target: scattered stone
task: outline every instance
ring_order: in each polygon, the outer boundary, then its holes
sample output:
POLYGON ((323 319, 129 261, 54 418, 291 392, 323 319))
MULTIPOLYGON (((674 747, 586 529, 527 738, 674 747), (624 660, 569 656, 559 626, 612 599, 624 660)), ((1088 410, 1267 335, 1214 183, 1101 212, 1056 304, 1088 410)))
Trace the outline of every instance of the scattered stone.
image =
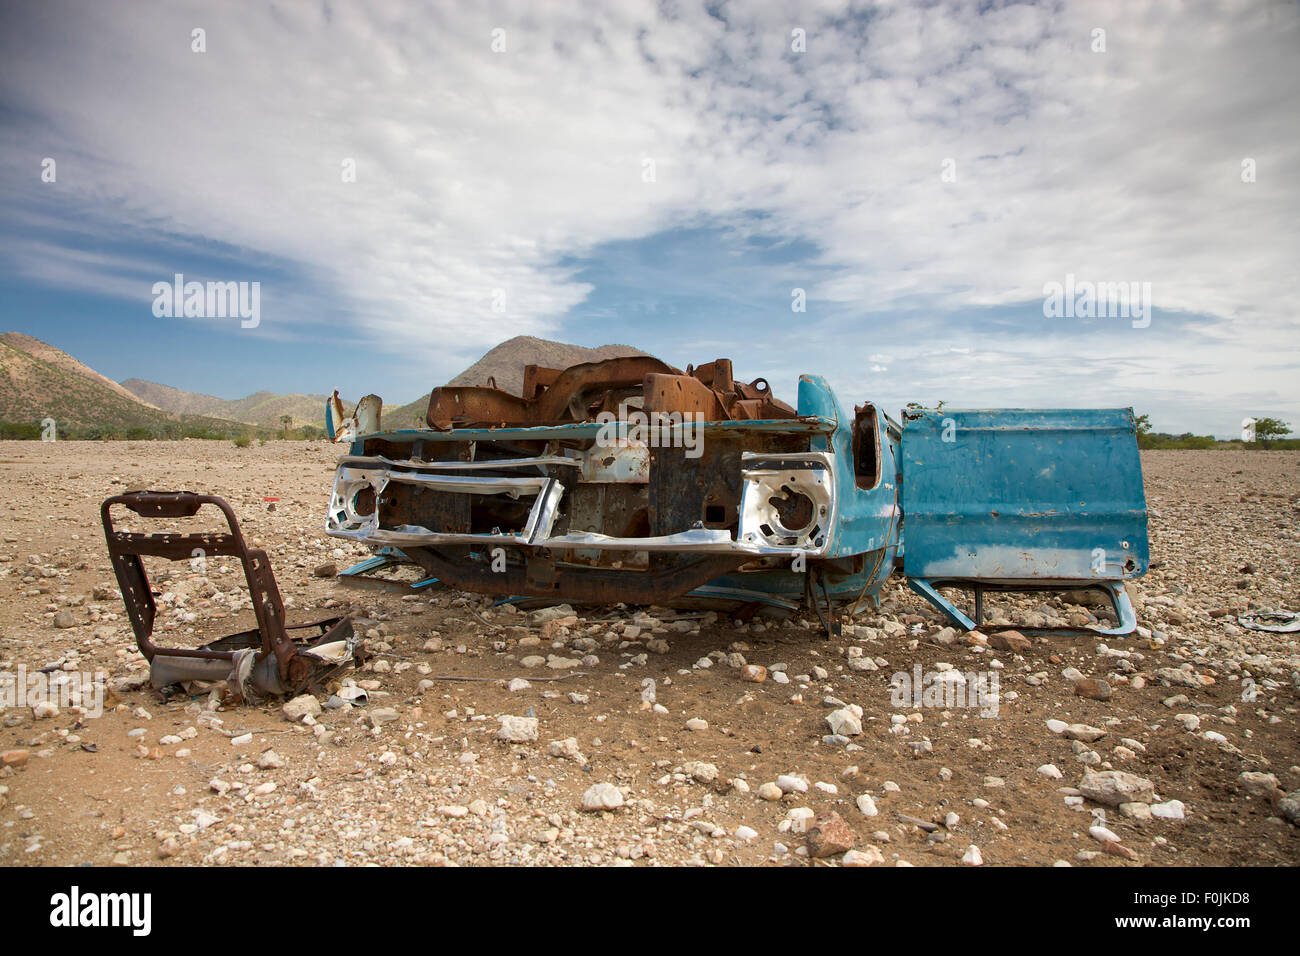
POLYGON ((1148 780, 1123 770, 1087 771, 1077 787, 1081 795, 1104 805, 1116 807, 1125 802, 1135 802, 1150 803, 1155 795, 1154 785, 1148 780))
POLYGON ((962 863, 967 865, 976 866, 982 866, 983 862, 982 855, 977 845, 970 844, 962 858, 962 863))
POLYGON ((1103 701, 1108 700, 1112 697, 1112 689, 1106 681, 1087 678, 1074 682, 1074 695, 1084 698, 1103 701))
POLYGON ((767 782, 759 786, 756 794, 762 799, 768 801, 779 801, 785 792, 775 783, 771 782, 767 782))
POLYGON ((1190 671, 1181 668, 1168 667, 1157 669, 1153 675, 1164 684, 1174 686, 1181 686, 1198 689, 1202 688, 1204 685, 1200 678, 1190 671))
POLYGON ((587 760, 580 750, 579 744, 576 738, 571 737, 550 742, 548 746, 548 751, 551 756, 559 758, 572 760, 582 766, 586 766, 587 760))
POLYGON ((1185 820, 1185 806, 1181 801, 1174 799, 1162 803, 1150 805, 1150 814, 1158 819, 1173 820, 1185 820))
POLYGON ((760 683, 765 681, 768 673, 766 668, 760 665, 748 664, 741 668, 741 676, 742 680, 750 682, 760 683))
POLYGON ((624 805, 624 800, 622 794, 617 787, 609 783, 599 783, 591 786, 582 794, 581 804, 583 811, 596 811, 617 809, 624 805))
POLYGON ((496 735, 498 739, 510 743, 528 743, 538 741, 538 719, 534 717, 526 717, 507 715, 503 715, 498 717, 500 727, 496 735))
POLYGON ((1294 825, 1300 826, 1300 794, 1292 794, 1278 801, 1277 808, 1284 818, 1294 825))
POLYGON ((1119 843, 1120 839, 1114 832, 1099 824, 1095 824, 1088 829, 1089 835, 1099 842, 1104 843, 1119 843))
POLYGON ((805 793, 809 791, 809 784, 807 779, 799 775, 789 774, 777 776, 776 785, 783 793, 790 793, 794 792, 805 793))
POLYGON ((719 773, 718 769, 714 764, 696 761, 691 761, 683 765, 682 771, 698 782, 703 783, 712 783, 718 779, 719 773))
POLYGON ((833 734, 851 737, 860 735, 862 731, 862 725, 859 717, 847 708, 841 708, 833 711, 826 716, 826 721, 833 734))
POLYGON ((807 843, 809 855, 815 859, 822 859, 847 852, 852 847, 854 839, 852 830, 837 812, 832 811, 826 816, 819 818, 807 832, 807 843))
POLYGON ((842 858, 842 865, 852 867, 863 867, 885 863, 885 857, 879 848, 869 844, 861 850, 852 849, 847 851, 842 858))
POLYGON ((1274 774, 1261 772, 1242 772, 1238 777, 1238 782, 1249 794, 1257 796, 1268 796, 1279 789, 1278 780, 1274 774))
POLYGON ((280 769, 286 766, 286 759, 273 750, 267 750, 260 755, 256 765, 262 770, 274 769, 280 769))
POLYGON ((872 796, 868 794, 862 794, 857 797, 855 802, 859 810, 864 816, 871 817, 878 815, 878 810, 872 796))
POLYGON ((988 637, 988 646, 996 649, 1018 654, 1023 654, 1032 648, 1032 641, 1017 631, 1009 630, 997 633, 988 637))
POLYGON ((322 714, 322 708, 316 697, 310 694, 304 694, 293 698, 284 704, 281 709, 284 718, 295 723, 299 721, 307 715, 316 716, 322 714))
POLYGON ((1140 821, 1148 821, 1152 819, 1151 807, 1148 804, 1139 802, 1126 802, 1120 804, 1118 808, 1121 816, 1140 821))
POLYGON ((783 832, 788 831, 798 834, 806 833, 816 816, 813 810, 807 807, 796 807, 789 810, 780 828, 783 832))
POLYGON ((1068 739, 1086 742, 1094 742, 1107 734, 1103 729, 1080 723, 1067 725, 1063 735, 1068 739))

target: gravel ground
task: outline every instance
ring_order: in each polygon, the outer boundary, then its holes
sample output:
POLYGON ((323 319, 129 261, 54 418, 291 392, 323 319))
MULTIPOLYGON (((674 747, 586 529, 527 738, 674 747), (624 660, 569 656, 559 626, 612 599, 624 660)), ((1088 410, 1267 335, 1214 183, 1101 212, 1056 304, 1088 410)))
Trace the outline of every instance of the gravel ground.
MULTIPOLYGON (((1144 452, 1154 569, 1132 589, 1142 628, 1128 639, 1074 632, 1025 636, 1003 629, 1096 621, 1088 596, 1008 598, 991 605, 984 632, 962 636, 896 582, 838 638, 824 641, 813 619, 750 620, 656 608, 610 608, 523 614, 458 592, 344 584, 321 574, 367 555, 321 532, 337 446, 282 441, 240 450, 219 442, 0 443, 0 473, 10 491, 0 508, 0 688, 13 704, 0 713, 0 863, 11 865, 331 864, 1074 865, 1295 864, 1300 858, 1300 743, 1297 734, 1298 636, 1246 630, 1237 617, 1253 607, 1300 609, 1300 452, 1144 452), (228 498, 240 514, 246 536, 269 551, 292 617, 306 619, 348 611, 365 634, 371 661, 345 679, 367 691, 368 704, 289 718, 278 703, 230 707, 205 691, 164 702, 149 687, 107 560, 97 509, 105 496, 138 487, 208 491, 228 498), (14 702, 13 674, 47 668, 103 675, 103 715, 14 702), (902 699, 897 676, 919 674, 938 698, 902 699), (981 680, 996 681, 996 698, 963 694, 981 680)), ((153 563, 164 642, 189 645, 252 625, 235 564, 211 559, 201 573, 184 564, 153 563)))

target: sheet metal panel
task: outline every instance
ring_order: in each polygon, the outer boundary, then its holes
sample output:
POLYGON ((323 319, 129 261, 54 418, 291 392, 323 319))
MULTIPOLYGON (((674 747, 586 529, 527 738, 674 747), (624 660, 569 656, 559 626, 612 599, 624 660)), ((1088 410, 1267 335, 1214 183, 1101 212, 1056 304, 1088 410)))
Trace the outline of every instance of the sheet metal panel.
POLYGON ((923 410, 906 412, 902 438, 904 571, 910 577, 934 580, 1035 581, 1118 580, 1142 576, 1148 565, 1147 514, 1132 409, 1006 410, 923 410))

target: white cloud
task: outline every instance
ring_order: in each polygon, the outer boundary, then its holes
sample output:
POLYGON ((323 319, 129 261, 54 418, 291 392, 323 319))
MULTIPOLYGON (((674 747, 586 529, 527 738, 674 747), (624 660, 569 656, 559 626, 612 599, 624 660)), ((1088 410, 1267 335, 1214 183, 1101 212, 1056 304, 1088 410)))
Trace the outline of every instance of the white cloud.
MULTIPOLYGON (((35 176, 40 156, 60 158, 58 192, 95 211, 100 222, 217 241, 301 265, 354 309, 361 332, 397 354, 434 357, 490 345, 510 334, 558 334, 565 314, 591 291, 560 263, 609 241, 649 235, 675 225, 717 222, 819 244, 802 336, 845 328, 818 313, 818 302, 859 314, 900 308, 955 309, 1032 301, 1069 272, 1103 281, 1151 281, 1157 307, 1218 317, 1206 336, 1142 357, 1115 377, 1140 389, 1181 389, 1187 366, 1206 366, 1205 388, 1296 398, 1295 365, 1262 371, 1252 359, 1296 334, 1297 258, 1297 10, 1292 4, 1225 3, 1216 8, 1122 2, 1012 7, 980 14, 971 5, 887 6, 853 18, 832 4, 724 4, 725 23, 696 5, 643 3, 415 5, 395 1, 369 5, 45 4, 12 20, 0 41, 11 105, 34 124, 16 124, 1 140, 5 164, 35 176), (207 53, 190 52, 192 27, 207 29, 207 53), (792 27, 807 30, 807 53, 790 52, 792 27), (1090 51, 1091 29, 1107 29, 1107 53, 1090 51), (1256 160, 1257 182, 1241 183, 1241 161, 1256 160), (492 29, 506 30, 506 53, 491 52, 492 29), (355 159, 357 183, 341 182, 341 162, 355 159), (644 159, 654 160, 655 182, 643 182, 644 159), (493 311, 494 290, 505 290, 503 311, 493 311), (756 208, 769 214, 758 222, 739 219, 756 208), (949 158, 955 182, 940 179, 949 158)), ((1060 362, 1027 333, 1011 357, 1060 362)), ((902 353, 870 358, 898 370, 902 353)))

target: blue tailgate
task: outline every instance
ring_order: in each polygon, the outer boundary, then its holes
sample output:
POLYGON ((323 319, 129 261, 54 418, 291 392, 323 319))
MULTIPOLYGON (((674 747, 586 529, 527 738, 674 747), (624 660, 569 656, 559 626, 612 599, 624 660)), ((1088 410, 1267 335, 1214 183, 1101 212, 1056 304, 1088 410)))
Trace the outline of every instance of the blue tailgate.
POLYGON ((904 570, 908 578, 942 581, 1069 583, 1122 580, 1142 576, 1148 566, 1147 515, 1132 409, 1072 410, 923 410, 905 412, 902 440, 902 487, 904 570))

